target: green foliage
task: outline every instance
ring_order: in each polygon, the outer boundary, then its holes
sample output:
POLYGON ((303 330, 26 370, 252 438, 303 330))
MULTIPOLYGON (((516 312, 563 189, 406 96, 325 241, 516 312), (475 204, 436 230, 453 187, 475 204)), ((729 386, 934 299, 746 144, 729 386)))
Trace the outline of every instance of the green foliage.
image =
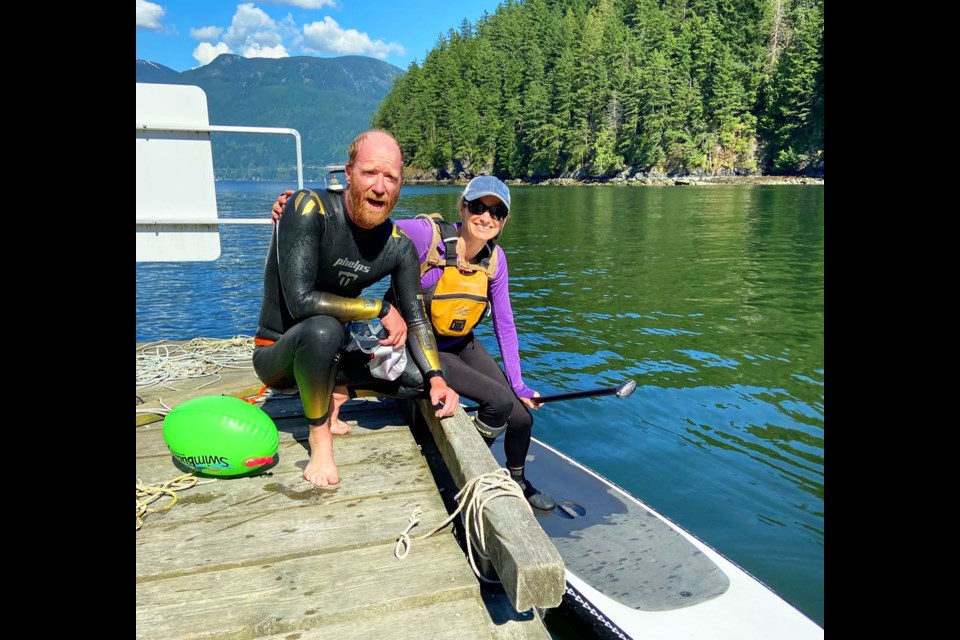
POLYGON ((578 173, 608 177, 626 170, 675 174, 757 172, 762 149, 766 171, 808 171, 823 163, 822 0, 785 0, 775 5, 769 0, 529 0, 503 2, 496 11, 445 35, 416 72, 416 80, 402 79, 384 100, 374 120, 405 135, 402 143, 410 165, 442 175, 492 173, 505 177, 547 178, 578 173), (784 32, 794 35, 789 45, 781 46, 784 32))
POLYGON ((764 143, 764 167, 775 173, 813 173, 822 175, 824 142, 823 137, 823 5, 821 0, 797 1, 789 15, 790 29, 787 43, 777 61, 772 75, 762 88, 758 128, 764 143))
MULTIPOLYGON (((472 24, 465 20, 441 36, 421 64, 412 63, 405 72, 374 59, 351 56, 336 58, 245 59, 224 54, 207 66, 184 73, 138 63, 138 77, 149 75, 158 81, 197 84, 207 92, 212 123, 296 128, 302 136, 305 166, 343 162, 345 149, 356 133, 372 125, 393 131, 400 143, 407 166, 443 177, 492 173, 503 177, 540 179, 579 174, 606 177, 621 173, 806 173, 823 174, 823 0, 507 0, 472 24)), ((213 138, 217 177, 260 176, 293 171, 295 158, 288 139, 220 134, 213 138)))

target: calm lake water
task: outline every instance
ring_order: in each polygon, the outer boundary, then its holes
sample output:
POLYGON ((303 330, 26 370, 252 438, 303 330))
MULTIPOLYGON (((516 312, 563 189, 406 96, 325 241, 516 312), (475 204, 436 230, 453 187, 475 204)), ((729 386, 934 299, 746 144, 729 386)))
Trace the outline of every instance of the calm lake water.
MULTIPOLYGON (((769 186, 629 187, 511 187, 513 214, 500 242, 507 252, 525 381, 543 395, 618 385, 630 377, 639 384, 635 393, 624 400, 609 396, 548 404, 535 413, 534 435, 606 477, 732 559, 822 626, 824 611, 824 186, 779 185, 769 186)), ((137 341, 254 335, 262 292, 262 271, 271 229, 270 225, 222 225, 222 256, 215 262, 137 264, 137 341)), ((276 196, 288 182, 218 182, 217 198, 220 217, 266 217, 276 196)), ((394 218, 436 210, 456 220, 456 199, 463 188, 404 186, 394 218)), ((498 352, 489 322, 477 332, 492 354, 498 352)))

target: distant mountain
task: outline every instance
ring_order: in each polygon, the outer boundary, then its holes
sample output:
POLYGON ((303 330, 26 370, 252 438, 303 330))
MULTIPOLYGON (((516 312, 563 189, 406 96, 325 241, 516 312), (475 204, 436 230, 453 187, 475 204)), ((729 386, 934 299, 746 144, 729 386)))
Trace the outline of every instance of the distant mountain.
MULTIPOLYGON (((373 115, 398 76, 405 72, 395 66, 369 57, 345 56, 336 58, 294 57, 276 59, 248 58, 223 53, 207 65, 180 73, 155 63, 137 59, 137 82, 196 85, 206 93, 211 125, 283 127, 296 129, 300 133, 306 181, 319 180, 322 165, 345 162, 347 146, 358 133, 370 127, 373 115)), ((212 138, 215 175, 221 179, 295 179, 296 150, 289 136, 213 133, 212 138)))
POLYGON ((136 62, 137 74, 137 82, 150 83, 178 84, 176 77, 180 74, 168 67, 157 63, 138 59, 136 62))

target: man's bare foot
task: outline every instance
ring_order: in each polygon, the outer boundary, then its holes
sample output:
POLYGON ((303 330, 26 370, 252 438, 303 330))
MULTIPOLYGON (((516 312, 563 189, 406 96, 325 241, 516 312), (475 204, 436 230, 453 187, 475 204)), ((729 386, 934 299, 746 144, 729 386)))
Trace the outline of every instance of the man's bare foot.
POLYGON ((311 454, 310 459, 304 471, 304 478, 312 484, 318 487, 325 487, 338 484, 340 480, 333 453, 333 439, 328 422, 322 425, 310 427, 309 441, 311 454))
POLYGON ((331 419, 331 425, 330 430, 332 434, 339 435, 345 435, 351 433, 351 425, 337 418, 335 421, 331 419))
POLYGON ((339 385, 334 388, 332 395, 332 405, 330 423, 330 432, 336 435, 345 435, 350 433, 351 429, 351 425, 339 419, 338 415, 341 407, 349 398, 345 385, 339 385))

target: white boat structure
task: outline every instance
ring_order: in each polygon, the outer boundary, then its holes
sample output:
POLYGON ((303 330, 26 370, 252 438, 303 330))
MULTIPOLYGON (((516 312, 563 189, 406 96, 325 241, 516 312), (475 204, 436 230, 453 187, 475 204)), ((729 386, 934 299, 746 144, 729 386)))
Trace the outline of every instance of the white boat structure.
MULTIPOLYGON (((823 637, 823 629, 746 571, 621 488, 557 450, 534 438, 528 455, 536 462, 538 487, 555 498, 559 506, 551 513, 536 512, 536 517, 564 560, 567 585, 561 609, 578 621, 590 637, 603 639, 718 640, 814 640, 823 637)), ((142 84, 137 83, 137 261, 215 260, 220 254, 218 224, 270 224, 269 215, 254 219, 217 217, 209 133, 219 131, 293 135, 296 142, 299 187, 304 186, 299 134, 291 129, 209 126, 205 95, 199 87, 142 84), (158 181, 156 172, 176 173, 158 181)), ((329 189, 343 188, 344 165, 327 165, 323 183, 329 189)), ((502 441, 493 446, 494 457, 503 465, 502 441)))

